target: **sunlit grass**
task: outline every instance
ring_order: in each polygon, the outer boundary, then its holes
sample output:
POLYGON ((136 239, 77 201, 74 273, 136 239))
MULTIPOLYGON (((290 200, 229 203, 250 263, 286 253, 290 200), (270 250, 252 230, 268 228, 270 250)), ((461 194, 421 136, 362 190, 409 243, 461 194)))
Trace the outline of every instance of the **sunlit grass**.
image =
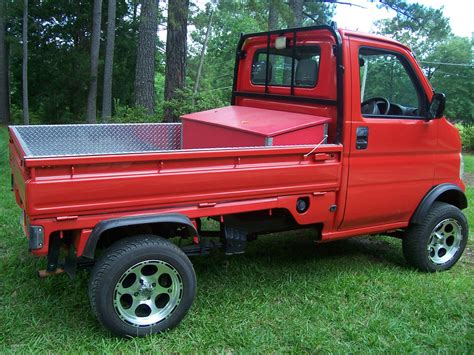
MULTIPOLYGON (((44 265, 44 260, 38 260, 28 255, 27 246, 18 226, 19 209, 15 205, 10 189, 5 129, 1 129, 1 150, 0 259, 0 351, 39 351, 59 353, 76 352, 185 352, 208 351, 270 352, 277 351, 308 352, 382 352, 474 352, 473 303, 474 285, 473 242, 469 242, 471 257, 466 256, 450 271, 437 274, 423 274, 408 268, 402 256, 399 240, 383 237, 360 238, 324 245, 314 245, 309 232, 285 233, 264 237, 250 244, 246 255, 227 258, 218 252, 209 257, 193 259, 198 279, 198 292, 195 304, 186 318, 177 328, 165 334, 142 339, 126 340, 114 338, 101 328, 90 311, 86 292, 88 273, 82 272, 74 281, 63 275, 42 280, 35 277, 35 271, 44 265)), ((466 156, 466 170, 474 173, 474 157, 466 156)), ((468 208, 467 214, 471 224, 474 220, 474 208, 468 208)), ((474 201, 473 190, 468 189, 469 200, 474 201)))

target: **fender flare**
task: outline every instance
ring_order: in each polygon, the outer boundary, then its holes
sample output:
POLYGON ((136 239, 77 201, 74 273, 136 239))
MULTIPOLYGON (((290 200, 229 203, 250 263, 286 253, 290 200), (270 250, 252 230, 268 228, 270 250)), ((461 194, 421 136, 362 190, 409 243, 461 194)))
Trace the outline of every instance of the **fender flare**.
POLYGON ((180 224, 186 227, 190 235, 198 236, 198 233, 195 227, 191 221, 187 216, 180 214, 159 214, 161 215, 142 216, 126 217, 122 218, 110 219, 99 222, 94 228, 87 240, 84 250, 81 256, 90 259, 94 259, 95 250, 98 242, 102 234, 106 231, 115 228, 129 226, 151 224, 169 223, 180 224))
POLYGON ((467 199, 463 190, 459 186, 452 184, 447 183, 436 186, 429 191, 422 200, 415 211, 412 217, 410 222, 416 224, 421 223, 428 213, 431 207, 435 201, 441 201, 449 203, 461 209, 465 209, 468 205, 467 199))

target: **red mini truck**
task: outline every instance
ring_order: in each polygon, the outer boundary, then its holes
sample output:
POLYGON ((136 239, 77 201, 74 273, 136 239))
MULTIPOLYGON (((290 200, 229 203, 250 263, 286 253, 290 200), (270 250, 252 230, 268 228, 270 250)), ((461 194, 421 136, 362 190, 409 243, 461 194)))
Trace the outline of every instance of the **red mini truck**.
POLYGON ((89 290, 91 306, 99 321, 114 334, 121 336, 142 336, 163 331, 177 325, 190 308, 196 293, 196 277, 188 256, 208 254, 211 249, 220 248, 228 255, 243 253, 248 242, 265 233, 302 228, 312 228, 316 242, 320 243, 357 236, 384 233, 402 238, 403 252, 409 265, 422 271, 433 272, 449 269, 458 261, 466 245, 469 229, 462 210, 468 206, 462 176, 461 141, 457 130, 443 115, 445 96, 434 92, 408 47, 385 38, 336 29, 330 26, 317 26, 242 35, 237 47, 231 106, 183 116, 182 123, 36 126, 11 126, 9 146, 13 188, 17 203, 23 211, 23 226, 32 255, 47 257, 47 269, 39 272, 44 276, 66 271, 73 277, 79 267, 92 267, 89 290), (206 230, 200 221, 209 217, 220 224, 220 232, 206 230), (182 248, 173 243, 177 237, 190 240, 182 248))

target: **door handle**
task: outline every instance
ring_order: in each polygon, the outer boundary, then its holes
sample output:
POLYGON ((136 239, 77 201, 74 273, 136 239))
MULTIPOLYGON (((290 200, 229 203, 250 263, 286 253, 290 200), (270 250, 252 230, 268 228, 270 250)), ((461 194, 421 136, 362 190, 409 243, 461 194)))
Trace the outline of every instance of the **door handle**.
POLYGON ((325 153, 318 153, 314 155, 314 160, 317 161, 324 161, 329 160, 335 157, 331 154, 325 153))
POLYGON ((356 150, 362 150, 367 149, 368 145, 368 137, 369 131, 368 127, 364 126, 359 126, 361 127, 357 127, 356 134, 356 150))

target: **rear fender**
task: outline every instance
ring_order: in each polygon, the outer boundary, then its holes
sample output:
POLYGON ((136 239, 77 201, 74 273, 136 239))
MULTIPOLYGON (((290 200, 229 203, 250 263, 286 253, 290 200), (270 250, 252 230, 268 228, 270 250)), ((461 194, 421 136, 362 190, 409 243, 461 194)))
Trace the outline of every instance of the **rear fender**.
POLYGON ((198 236, 198 232, 192 222, 187 216, 179 214, 161 214, 163 215, 129 217, 105 220, 97 224, 91 233, 86 243, 82 256, 89 259, 94 259, 95 250, 100 239, 104 232, 111 229, 122 227, 148 225, 153 225, 171 223, 181 225, 186 228, 186 230, 189 236, 198 236))

